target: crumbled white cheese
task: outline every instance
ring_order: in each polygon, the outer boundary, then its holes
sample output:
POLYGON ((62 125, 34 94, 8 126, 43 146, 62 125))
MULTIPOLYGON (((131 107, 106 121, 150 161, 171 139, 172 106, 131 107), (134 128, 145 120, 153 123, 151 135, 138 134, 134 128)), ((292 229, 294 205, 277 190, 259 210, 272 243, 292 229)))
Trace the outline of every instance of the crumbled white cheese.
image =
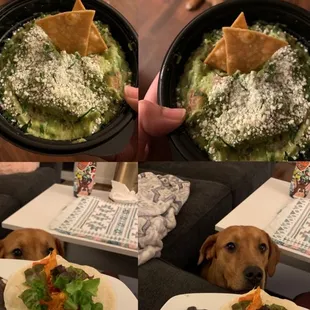
POLYGON ((266 69, 258 72, 253 71, 248 74, 241 74, 237 77, 225 76, 223 77, 217 76, 211 90, 208 95, 209 105, 217 106, 220 111, 219 116, 212 115, 211 119, 206 119, 200 123, 201 135, 208 140, 214 134, 233 147, 246 140, 257 139, 276 135, 298 126, 305 120, 310 105, 305 97, 304 88, 307 82, 303 74, 295 73, 300 69, 295 52, 290 46, 286 46, 277 51, 270 60, 266 69))
MULTIPOLYGON (((7 78, 7 82, 15 95, 23 101, 29 102, 31 106, 42 108, 50 108, 55 111, 62 111, 78 117, 82 115, 94 107, 103 114, 108 110, 109 99, 103 93, 92 89, 96 84, 100 84, 103 89, 105 88, 104 76, 101 69, 99 56, 89 56, 80 58, 79 56, 62 51, 60 55, 51 48, 49 39, 45 32, 38 26, 34 26, 26 33, 20 49, 13 59, 16 66, 14 72, 7 78)), ((5 96, 3 103, 3 108, 12 110, 10 96, 5 96)))

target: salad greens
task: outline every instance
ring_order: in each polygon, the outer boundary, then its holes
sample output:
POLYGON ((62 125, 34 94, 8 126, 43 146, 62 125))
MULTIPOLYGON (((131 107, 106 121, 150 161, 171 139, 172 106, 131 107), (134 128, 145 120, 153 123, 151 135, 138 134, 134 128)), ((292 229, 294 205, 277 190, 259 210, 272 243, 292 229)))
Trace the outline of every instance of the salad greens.
POLYGON ((95 303, 92 298, 97 295, 100 279, 89 275, 81 269, 71 267, 65 267, 62 265, 55 266, 47 261, 45 265, 44 263, 35 264, 24 272, 26 281, 24 283, 28 288, 19 296, 29 310, 47 310, 51 309, 56 310, 103 310, 103 305, 100 303, 95 303), (55 267, 49 269, 50 266, 55 267))

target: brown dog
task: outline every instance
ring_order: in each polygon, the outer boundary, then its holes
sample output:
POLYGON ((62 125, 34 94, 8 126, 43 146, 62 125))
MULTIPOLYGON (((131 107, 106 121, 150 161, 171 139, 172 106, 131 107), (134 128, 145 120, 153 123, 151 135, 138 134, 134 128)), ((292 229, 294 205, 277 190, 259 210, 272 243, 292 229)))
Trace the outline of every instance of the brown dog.
POLYGON ((0 240, 0 258, 22 259, 25 260, 39 260, 47 256, 51 251, 55 249, 59 255, 64 256, 64 250, 61 242, 50 234, 45 231, 38 229, 21 229, 12 232, 2 240, 0 240))
POLYGON ((207 260, 202 269, 201 276, 210 282, 218 286, 236 291, 248 290, 258 286, 264 289, 266 282, 267 274, 271 277, 275 272, 276 266, 279 261, 280 253, 278 246, 273 242, 267 233, 260 229, 250 226, 232 226, 220 232, 207 238, 201 247, 198 265, 207 260))

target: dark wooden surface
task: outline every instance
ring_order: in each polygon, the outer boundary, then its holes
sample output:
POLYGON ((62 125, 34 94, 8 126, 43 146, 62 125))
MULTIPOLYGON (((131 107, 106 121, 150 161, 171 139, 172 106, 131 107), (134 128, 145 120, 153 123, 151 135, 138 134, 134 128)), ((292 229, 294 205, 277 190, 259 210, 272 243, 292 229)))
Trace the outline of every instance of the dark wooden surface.
MULTIPOLYGON (((139 0, 139 16, 139 60, 140 82, 140 96, 142 99, 149 85, 160 69, 164 57, 170 45, 179 32, 183 29, 185 25, 189 22, 196 16, 213 5, 212 3, 224 2, 219 0, 205 2, 198 10, 190 12, 185 9, 186 0, 139 0)), ((292 0, 288 1, 304 8, 310 10, 310 0, 292 0)))
MULTIPOLYGON (((98 158, 82 155, 71 156, 69 157, 64 157, 46 156, 33 153, 23 150, 11 144, 0 138, 0 161, 48 161, 52 162, 57 161, 84 161, 91 160, 98 161, 103 160, 98 158)), ((136 12, 137 4, 134 0, 107 0, 106 2, 114 7, 125 16, 132 25, 137 29, 138 21, 136 12)), ((0 0, 0 5, 1 5, 9 1, 6 0, 0 0)))

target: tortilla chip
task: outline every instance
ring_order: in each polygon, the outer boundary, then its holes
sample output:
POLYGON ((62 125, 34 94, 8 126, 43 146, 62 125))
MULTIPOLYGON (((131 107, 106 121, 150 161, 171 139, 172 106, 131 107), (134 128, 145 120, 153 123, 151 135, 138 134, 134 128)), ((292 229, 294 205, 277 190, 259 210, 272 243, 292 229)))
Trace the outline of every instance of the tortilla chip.
POLYGON ((68 53, 72 53, 79 52, 81 56, 86 56, 91 26, 96 11, 90 10, 83 10, 81 11, 67 12, 54 15, 43 18, 36 21, 36 24, 42 28, 46 33, 58 49, 64 50, 68 53))
MULTIPOLYGON (((208 56, 204 62, 212 67, 219 69, 220 69, 226 72, 227 71, 226 56, 226 49, 225 42, 224 38, 221 38, 216 44, 214 48, 208 56)), ((244 13, 242 12, 237 18, 234 22, 231 27, 238 28, 246 29, 248 28, 244 13)))
POLYGON ((82 0, 76 0, 76 1, 72 10, 73 11, 77 11, 78 9, 78 11, 82 10, 86 10, 82 2, 80 1, 82 0))
POLYGON ((231 27, 236 28, 247 29, 248 27, 245 16, 243 12, 242 11, 234 22, 231 27))
POLYGON ((264 34, 263 33, 249 30, 225 27, 223 29, 225 44, 226 42, 227 66, 227 72, 230 76, 238 70, 239 70, 243 73, 248 73, 256 69, 266 62, 276 51, 289 44, 286 41, 280 40, 264 34))
MULTIPOLYGON (((103 52, 107 49, 107 46, 94 22, 92 22, 89 39, 88 43, 87 54, 87 55, 92 54, 99 54, 103 52)), ((74 7, 73 6, 73 11, 82 10, 86 10, 81 0, 76 0, 74 7)))

